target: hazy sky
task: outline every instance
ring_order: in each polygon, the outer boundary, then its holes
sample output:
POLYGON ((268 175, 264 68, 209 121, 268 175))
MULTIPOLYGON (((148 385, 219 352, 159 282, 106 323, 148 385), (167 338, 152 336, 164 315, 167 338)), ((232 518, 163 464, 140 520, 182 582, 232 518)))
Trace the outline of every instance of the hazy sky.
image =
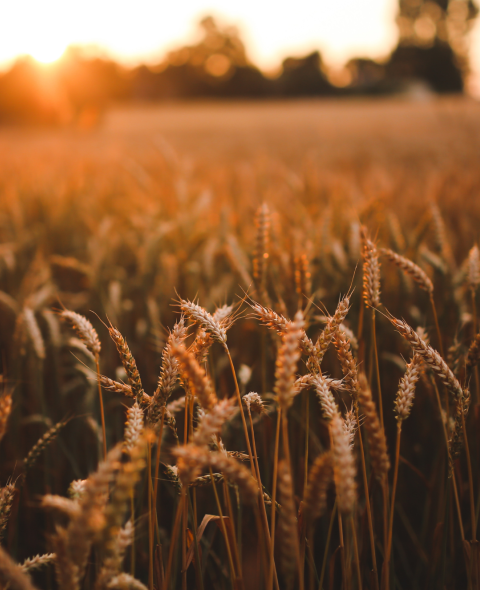
MULTIPOLYGON (((327 63, 339 66, 352 56, 384 57, 395 46, 397 35, 394 20, 397 9, 397 0, 208 0, 134 0, 3 0, 0 9, 0 64, 6 64, 20 54, 30 54, 41 61, 50 61, 58 57, 69 44, 91 44, 97 46, 110 56, 132 63, 158 60, 165 51, 194 36, 199 19, 206 14, 214 14, 222 23, 237 24, 254 62, 267 69, 277 66, 282 58, 289 54, 300 54, 316 48, 320 49, 327 63)), ((472 58, 480 86, 480 23, 476 23, 472 58)))

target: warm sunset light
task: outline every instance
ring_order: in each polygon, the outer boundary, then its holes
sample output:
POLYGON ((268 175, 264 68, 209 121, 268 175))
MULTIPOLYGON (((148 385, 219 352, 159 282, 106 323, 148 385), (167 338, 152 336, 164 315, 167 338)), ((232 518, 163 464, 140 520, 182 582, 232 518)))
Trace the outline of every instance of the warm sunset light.
MULTIPOLYGON (((326 1, 298 0, 293 10, 291 3, 282 2, 246 0, 240 3, 230 3, 223 0, 185 0, 180 3, 166 3, 149 0, 138 0, 135 4, 111 0, 75 2, 71 0, 20 0, 1 7, 0 66, 9 64, 20 55, 30 54, 38 61, 46 63, 57 60, 68 45, 89 45, 102 54, 129 64, 144 62, 157 63, 167 51, 195 38, 197 22, 205 15, 212 14, 222 22, 237 26, 247 45, 250 58, 263 69, 275 69, 286 55, 300 54, 319 49, 326 61, 337 69, 354 56, 383 59, 396 45, 398 35, 395 19, 398 12, 398 0, 350 0, 326 1)), ((471 33, 471 58, 474 82, 480 85, 480 22, 471 33)))
POLYGON ((80 4, 69 0, 46 0, 40 3, 33 0, 21 0, 4 7, 0 12, 3 27, 0 43, 0 62, 13 59, 16 55, 31 54, 40 61, 51 61, 60 55, 67 45, 94 45, 115 58, 131 62, 143 60, 157 60, 166 50, 194 37, 197 22, 207 14, 214 14, 221 21, 237 25, 248 44, 254 61, 267 68, 275 66, 286 53, 299 53, 318 48, 330 59, 338 63, 355 53, 376 56, 386 54, 397 40, 394 19, 397 6, 396 0, 371 0, 361 3, 351 0, 313 2, 309 0, 299 0, 293 11, 289 3, 258 2, 249 0, 239 3, 228 3, 223 0, 186 0, 180 4, 155 2, 151 0, 140 0, 134 4, 106 0, 100 1, 86 0, 80 4))
POLYGON ((480 165, 480 0, 0 0, 0 590, 325 590, 480 589, 480 165))
POLYGON ((28 51, 28 54, 32 57, 38 62, 45 64, 53 63, 61 57, 67 47, 58 45, 54 42, 48 42, 48 40, 41 40, 38 44, 28 51))

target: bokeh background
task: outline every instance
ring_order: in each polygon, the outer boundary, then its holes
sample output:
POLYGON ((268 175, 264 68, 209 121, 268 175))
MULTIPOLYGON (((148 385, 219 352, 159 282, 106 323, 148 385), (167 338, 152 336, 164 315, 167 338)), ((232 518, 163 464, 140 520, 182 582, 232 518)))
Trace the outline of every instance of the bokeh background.
POLYGON ((426 98, 432 93, 464 93, 480 97, 480 27, 476 20, 478 8, 473 0, 398 0, 315 2, 303 0, 294 4, 246 1, 235 7, 221 1, 190 0, 177 5, 142 0, 134 5, 106 0, 99 2, 48 1, 40 3, 26 0, 4 5, 1 11, 0 64, 0 122, 18 122, 93 125, 108 104, 115 103, 195 99, 252 99, 333 96, 406 94, 418 98, 426 98))

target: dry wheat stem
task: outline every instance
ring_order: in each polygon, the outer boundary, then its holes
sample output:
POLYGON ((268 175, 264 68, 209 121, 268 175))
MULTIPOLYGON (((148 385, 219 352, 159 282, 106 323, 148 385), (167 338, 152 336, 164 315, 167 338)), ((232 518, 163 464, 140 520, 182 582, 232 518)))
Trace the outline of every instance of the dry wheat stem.
POLYGON ((400 452, 400 446, 402 426, 402 420, 400 419, 397 423, 397 433, 395 454, 394 471, 393 484, 391 497, 387 542, 385 553, 384 566, 384 578, 385 590, 389 590, 390 575, 389 574, 390 561, 392 548, 393 523, 394 519, 395 501, 398 478, 398 472, 400 452))
POLYGON ((183 505, 185 501, 186 495, 185 489, 182 488, 181 496, 177 506, 176 514, 175 515, 170 544, 167 567, 164 580, 164 589, 169 590, 170 585, 170 581, 172 569, 173 559, 178 532, 179 527, 183 510, 183 505))
POLYGON ((269 572, 267 590, 272 590, 273 586, 274 570, 274 556, 275 534, 276 519, 275 510, 276 500, 277 484, 278 464, 279 450, 280 430, 282 419, 282 411, 281 407, 278 407, 277 412, 277 420, 274 451, 274 460, 272 482, 272 493, 271 498, 272 498, 271 521, 271 540, 269 562, 269 572))
POLYGON ((99 354, 95 352, 95 360, 97 376, 98 391, 100 410, 101 422, 102 426, 103 450, 103 459, 106 460, 107 454, 107 449, 106 430, 104 408, 103 399, 101 385, 100 381, 100 377, 99 354))
MULTIPOLYGON (((295 569, 300 565, 300 552, 296 512, 293 493, 293 484, 289 466, 286 460, 279 462, 278 473, 278 486, 279 498, 282 505, 282 510, 279 517, 278 527, 279 539, 279 547, 281 560, 280 564, 284 574, 287 588, 292 588, 294 581, 295 569)), ((298 573, 299 577, 299 587, 303 585, 302 574, 299 569, 298 573)))
POLYGON ((378 395, 379 409, 379 413, 382 429, 384 429, 384 423, 383 400, 381 386, 380 372, 378 354, 376 335, 376 323, 375 319, 376 317, 375 310, 376 309, 372 308, 372 329, 373 349, 375 360, 375 364, 377 384, 378 395))
MULTIPOLYGON (((357 432, 360 448, 360 455, 362 471, 362 475, 367 513, 371 554, 372 559, 373 575, 375 590, 379 590, 379 584, 377 562, 376 558, 375 539, 370 500, 370 493, 369 491, 365 457, 365 452, 360 424, 358 403, 354 405, 356 415, 356 419, 358 426, 357 432)), ((358 389, 360 392, 360 386, 357 380, 358 389)))
MULTIPOLYGON (((252 439, 253 451, 255 462, 257 479, 259 486, 259 492, 261 508, 261 518, 266 541, 267 541, 267 547, 268 555, 270 555, 271 550, 272 540, 268 524, 266 509, 266 500, 265 498, 266 494, 262 492, 263 488, 257 454, 255 437, 251 412, 251 408, 255 407, 252 403, 252 401, 263 410, 263 403, 258 394, 252 394, 258 396, 258 400, 250 394, 246 394, 242 399, 248 398, 247 407, 249 417, 250 429, 252 439)), ((275 508, 275 502, 271 501, 273 508, 275 508)), ((275 568, 275 579, 277 579, 277 574, 275 568)), ((276 585, 278 586, 278 580, 276 585)))

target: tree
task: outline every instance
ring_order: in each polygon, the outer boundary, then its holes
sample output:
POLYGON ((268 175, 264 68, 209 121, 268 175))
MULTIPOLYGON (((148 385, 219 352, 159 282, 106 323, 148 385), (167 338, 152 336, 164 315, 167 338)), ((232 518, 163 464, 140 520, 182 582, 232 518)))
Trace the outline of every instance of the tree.
POLYGON ((468 33, 478 12, 478 8, 473 0, 399 0, 399 13, 397 17, 397 23, 399 30, 399 42, 387 66, 387 75, 396 78, 419 78, 425 80, 436 90, 442 92, 463 91, 463 78, 468 71, 468 33))

